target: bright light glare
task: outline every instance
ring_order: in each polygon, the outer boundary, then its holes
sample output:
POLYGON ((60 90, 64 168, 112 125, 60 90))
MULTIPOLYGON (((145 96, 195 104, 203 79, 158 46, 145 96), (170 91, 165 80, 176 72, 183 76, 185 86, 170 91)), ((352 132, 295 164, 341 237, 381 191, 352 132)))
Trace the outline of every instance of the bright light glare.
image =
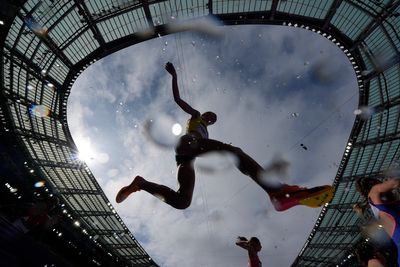
POLYGON ((90 142, 90 140, 86 140, 82 139, 76 142, 79 149, 79 152, 77 156, 79 160, 84 161, 86 162, 94 159, 96 154, 95 153, 90 142))
POLYGON ((34 184, 34 187, 39 188, 44 186, 45 185, 45 181, 41 180, 43 181, 39 181, 34 184))
POLYGON ((182 130, 182 128, 180 124, 179 123, 175 123, 172 127, 172 133, 177 136, 181 134, 182 130))

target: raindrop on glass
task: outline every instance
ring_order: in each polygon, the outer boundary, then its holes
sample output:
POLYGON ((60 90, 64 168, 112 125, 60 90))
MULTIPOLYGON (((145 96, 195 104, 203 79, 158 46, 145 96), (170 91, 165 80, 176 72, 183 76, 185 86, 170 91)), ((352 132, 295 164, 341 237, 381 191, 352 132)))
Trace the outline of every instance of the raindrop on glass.
POLYGON ((299 113, 295 112, 296 113, 292 113, 291 116, 294 117, 298 117, 299 115, 299 113))

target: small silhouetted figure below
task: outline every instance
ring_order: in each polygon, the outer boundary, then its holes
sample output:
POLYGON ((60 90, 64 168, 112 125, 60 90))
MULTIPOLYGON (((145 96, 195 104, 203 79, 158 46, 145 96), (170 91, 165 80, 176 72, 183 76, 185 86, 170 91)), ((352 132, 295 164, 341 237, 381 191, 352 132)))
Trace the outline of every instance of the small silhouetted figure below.
POLYGON ((261 243, 257 237, 251 237, 248 241, 247 238, 239 236, 236 241, 236 245, 248 251, 248 267, 259 267, 263 266, 258 256, 258 252, 260 252, 262 247, 261 243))

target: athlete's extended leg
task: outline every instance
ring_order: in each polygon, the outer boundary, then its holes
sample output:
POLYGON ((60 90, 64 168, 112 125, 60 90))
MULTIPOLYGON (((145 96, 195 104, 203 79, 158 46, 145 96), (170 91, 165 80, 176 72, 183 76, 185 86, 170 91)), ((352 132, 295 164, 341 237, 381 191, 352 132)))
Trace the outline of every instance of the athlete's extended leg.
POLYGON ((188 139, 190 140, 183 139, 176 149, 177 154, 184 155, 190 155, 194 157, 207 153, 212 152, 227 152, 231 153, 236 157, 238 162, 237 167, 242 173, 250 177, 268 193, 274 192, 279 190, 280 186, 276 185, 273 187, 261 182, 261 176, 264 170, 255 160, 241 150, 240 148, 211 139, 188 139))
POLYGON ((239 148, 211 139, 201 139, 191 144, 191 154, 196 156, 205 153, 215 151, 225 151, 233 153, 237 159, 237 168, 244 174, 248 176, 266 191, 270 198, 276 210, 281 211, 285 210, 297 205, 305 205, 311 207, 319 207, 325 203, 329 202, 333 196, 333 188, 329 185, 310 188, 303 188, 296 185, 278 184, 274 183, 272 186, 267 183, 263 182, 261 178, 263 174, 264 170, 256 161, 239 148))
POLYGON ((195 180, 195 174, 192 161, 187 161, 180 164, 177 169, 177 177, 179 185, 179 189, 175 191, 170 188, 166 186, 151 182, 150 182, 139 176, 136 176, 132 183, 128 186, 121 189, 117 195, 116 200, 119 203, 126 199, 131 193, 141 190, 143 190, 151 194, 160 199, 166 203, 177 209, 185 209, 190 206, 192 198, 194 188, 195 180))

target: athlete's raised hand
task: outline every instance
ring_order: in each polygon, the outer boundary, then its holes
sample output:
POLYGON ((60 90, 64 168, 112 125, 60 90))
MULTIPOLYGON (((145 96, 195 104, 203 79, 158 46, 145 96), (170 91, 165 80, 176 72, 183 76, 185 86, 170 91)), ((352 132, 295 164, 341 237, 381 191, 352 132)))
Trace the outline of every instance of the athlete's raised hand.
POLYGON ((169 74, 170 73, 173 77, 174 76, 176 75, 176 71, 174 65, 172 63, 168 62, 165 64, 165 68, 169 74))

